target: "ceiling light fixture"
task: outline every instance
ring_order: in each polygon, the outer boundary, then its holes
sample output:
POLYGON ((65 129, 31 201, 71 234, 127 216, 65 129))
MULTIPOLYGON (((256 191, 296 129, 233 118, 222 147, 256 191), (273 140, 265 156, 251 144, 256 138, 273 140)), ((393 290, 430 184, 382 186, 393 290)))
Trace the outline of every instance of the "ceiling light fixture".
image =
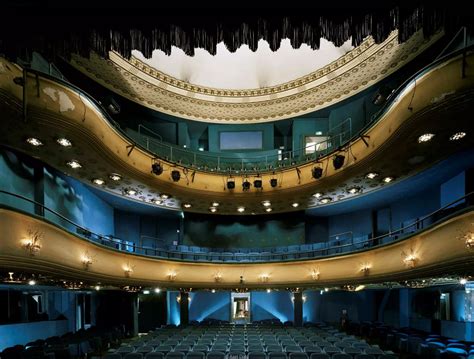
POLYGON ((29 144, 36 147, 44 145, 43 144, 43 142, 36 138, 32 137, 29 138, 28 139, 27 137, 26 142, 29 144))
POLYGON ((373 179, 379 175, 379 174, 375 172, 371 172, 367 174, 366 175, 365 177, 369 179, 373 179))
POLYGON ((32 279, 33 280, 30 280, 28 281, 28 285, 32 286, 36 285, 36 281, 32 279))
POLYGON ((330 197, 324 197, 320 199, 320 203, 325 204, 326 204, 332 201, 332 198, 330 197))
POLYGON ((136 190, 132 188, 128 188, 130 189, 126 189, 125 191, 127 195, 133 196, 137 194, 137 190, 136 190))
POLYGON ((466 136, 466 132, 458 132, 454 134, 448 138, 452 141, 456 141, 461 139, 465 137, 466 136))
POLYGON ((469 281, 465 278, 461 278, 459 282, 461 285, 464 285, 469 281))
POLYGON ((292 202, 292 207, 297 208, 299 205, 299 203, 295 202, 293 204, 292 202))
POLYGON ((262 205, 266 207, 270 207, 271 206, 271 202, 268 200, 266 200, 262 202, 262 205))
POLYGON ((211 292, 214 293, 217 291, 214 289, 212 289, 211 292))
POLYGON ((162 200, 166 200, 170 198, 172 196, 168 195, 170 194, 162 193, 160 196, 162 200))
POLYGON ((122 178, 122 176, 116 173, 113 173, 109 175, 109 178, 114 181, 120 181, 122 178))
POLYGON ((237 210, 240 214, 241 213, 245 211, 245 207, 241 206, 237 208, 237 210))
POLYGON ((65 138, 58 138, 56 141, 58 144, 64 147, 70 147, 72 146, 72 142, 69 140, 65 138))
POLYGON ((147 295, 151 293, 150 292, 149 290, 143 290, 143 294, 147 295))
POLYGON ((215 213, 217 210, 217 208, 215 207, 210 207, 209 210, 210 212, 215 213))
POLYGON ((92 180, 93 183, 97 185, 101 186, 105 184, 105 181, 104 180, 99 178, 96 178, 92 180))
POLYGON ((324 193, 318 192, 317 193, 313 193, 315 194, 311 195, 317 199, 321 198, 323 194, 324 193))
POLYGON ((187 208, 191 208, 193 206, 189 203, 185 203, 184 202, 183 207, 187 208))
POLYGON ((157 205, 161 205, 162 204, 162 200, 160 199, 155 199, 154 198, 153 203, 157 205))
POLYGON ((383 178, 383 182, 388 183, 392 182, 394 179, 394 178, 390 176, 386 176, 388 177, 383 178))
POLYGON ((266 290, 267 293, 271 293, 271 289, 269 288, 267 289, 266 290))
POLYGON ((212 202, 211 205, 213 207, 218 207, 219 206, 219 202, 212 202))
POLYGON ((270 212, 272 212, 272 208, 268 207, 264 209, 266 210, 265 211, 269 213, 270 212))
POLYGON ((349 193, 352 194, 356 194, 360 192, 361 191, 361 187, 357 186, 353 186, 347 189, 348 194, 349 193))
POLYGON ((161 291, 161 289, 159 288, 155 288, 154 291, 156 293, 160 293, 161 291))
POLYGON ((435 135, 436 134, 430 133, 426 133, 421 135, 418 137, 418 143, 425 143, 430 141, 435 135))
POLYGON ((67 162, 67 165, 73 169, 83 168, 82 167, 82 165, 76 160, 72 160, 67 162))

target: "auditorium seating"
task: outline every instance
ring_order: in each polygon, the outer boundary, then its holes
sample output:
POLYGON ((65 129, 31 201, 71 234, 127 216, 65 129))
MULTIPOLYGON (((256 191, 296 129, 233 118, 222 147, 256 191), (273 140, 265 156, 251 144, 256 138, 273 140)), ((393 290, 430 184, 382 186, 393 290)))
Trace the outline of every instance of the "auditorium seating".
POLYGON ((119 359, 115 357, 109 357, 110 354, 122 354, 122 359, 138 359, 145 351, 144 359, 324 359, 362 359, 397 358, 393 351, 385 352, 379 347, 368 344, 365 340, 340 332, 332 327, 321 324, 309 324, 302 328, 293 327, 291 321, 286 325, 278 321, 263 321, 246 325, 234 325, 221 321, 209 320, 201 323, 195 322, 191 325, 184 327, 168 326, 151 331, 145 335, 123 342, 121 347, 117 349, 111 349, 107 355, 107 359, 119 359), (149 351, 152 346, 154 351, 149 351))

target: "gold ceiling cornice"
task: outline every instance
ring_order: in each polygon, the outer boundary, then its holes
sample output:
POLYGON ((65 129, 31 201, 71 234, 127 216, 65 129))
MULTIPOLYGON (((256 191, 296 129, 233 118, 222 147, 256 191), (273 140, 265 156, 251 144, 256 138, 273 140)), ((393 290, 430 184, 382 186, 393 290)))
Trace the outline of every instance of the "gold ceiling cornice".
POLYGON ((73 56, 71 62, 77 69, 109 89, 133 101, 152 109, 172 115, 192 120, 214 123, 254 124, 279 120, 295 117, 327 107, 356 94, 381 80, 412 60, 435 42, 442 36, 441 32, 428 39, 424 39, 421 30, 404 43, 398 45, 397 32, 392 33, 382 44, 375 44, 372 39, 364 41, 361 45, 332 63, 314 72, 290 82, 267 88, 239 90, 207 88, 184 82, 156 70, 134 57, 129 61, 114 52, 110 52, 110 59, 106 60, 94 54, 89 59, 73 56))
POLYGON ((455 235, 463 228, 470 228, 474 218, 474 213, 471 211, 458 215, 420 233, 384 246, 357 252, 314 259, 279 262, 255 263, 217 263, 169 260, 122 252, 80 238, 40 219, 6 209, 0 209, 0 227, 8 230, 0 231, 0 266, 8 271, 32 271, 57 277, 114 285, 128 285, 205 288, 233 288, 240 287, 240 276, 244 277, 245 282, 244 287, 259 288, 296 286, 301 287, 323 287, 348 284, 365 283, 379 283, 389 281, 400 281, 434 275, 445 275, 456 271, 466 274, 473 273, 474 255, 466 247, 465 242, 458 239, 455 235), (40 250, 31 255, 22 244, 29 238, 27 232, 32 229, 39 230, 45 237, 40 243, 40 250), (89 266, 85 269, 83 261, 85 253, 93 258, 89 266), (406 259, 408 254, 414 256, 413 266, 406 259), (370 267, 368 272, 361 271, 362 267, 370 267), (220 280, 215 280, 217 272, 220 276, 220 280), (126 273, 126 268, 131 268, 132 272, 126 273), (315 271, 319 272, 319 277, 314 276, 315 271), (268 279, 261 281, 265 274, 268 279))
MULTIPOLYGON (((317 198, 311 196, 316 192, 323 192, 335 201, 353 198, 359 195, 348 193, 348 188, 355 185, 361 187, 362 193, 368 193, 385 185, 380 179, 384 176, 393 176, 399 179, 415 174, 454 152, 472 147, 474 137, 469 135, 459 143, 452 143, 446 139, 453 133, 470 126, 470 111, 472 107, 474 80, 471 63, 474 57, 471 53, 466 58, 466 79, 459 76, 463 56, 452 58, 425 72, 417 81, 416 86, 408 86, 387 110, 383 117, 363 134, 368 136, 367 146, 362 138, 356 138, 344 152, 346 159, 343 169, 335 170, 332 165, 332 155, 321 159, 324 175, 318 182, 312 178, 311 173, 314 163, 309 163, 293 168, 284 168, 273 173, 262 173, 264 190, 252 188, 244 193, 241 187, 241 177, 236 178, 236 189, 230 192, 225 187, 227 175, 218 173, 195 170, 195 177, 184 179, 184 167, 162 160, 165 171, 160 177, 151 174, 151 164, 155 156, 144 149, 137 147, 130 151, 131 142, 112 126, 94 106, 74 89, 51 80, 29 74, 27 81, 27 122, 22 121, 21 99, 23 89, 12 80, 22 76, 21 69, 0 58, 0 107, 5 115, 1 125, 0 142, 29 154, 74 177, 88 183, 94 178, 103 178, 107 182, 103 189, 122 196, 125 189, 131 187, 141 192, 128 198, 150 203, 163 192, 174 196, 158 206, 181 211, 182 204, 187 202, 193 205, 187 211, 209 213, 210 202, 217 201, 221 204, 216 214, 236 214, 237 205, 247 207, 246 213, 265 214, 261 201, 269 199, 272 203, 273 213, 293 211, 321 206, 317 198), (428 146, 419 146, 417 138, 426 128, 439 134, 428 146), (67 150, 58 148, 55 138, 65 136, 74 142, 74 146, 67 150), (46 144, 40 148, 33 148, 25 142, 25 137, 37 136, 46 144), (66 162, 72 159, 80 160, 84 168, 72 170, 66 166, 66 162), (172 168, 182 171, 182 180, 174 183, 170 175, 172 168), (108 180, 108 174, 118 171, 124 179, 118 183, 108 180), (365 174, 370 171, 380 172, 380 176, 375 180, 365 179, 365 174), (278 186, 270 189, 269 180, 274 176, 278 178, 278 186), (299 207, 290 206, 298 201, 299 207)), ((186 168, 189 174, 194 168, 186 168)))

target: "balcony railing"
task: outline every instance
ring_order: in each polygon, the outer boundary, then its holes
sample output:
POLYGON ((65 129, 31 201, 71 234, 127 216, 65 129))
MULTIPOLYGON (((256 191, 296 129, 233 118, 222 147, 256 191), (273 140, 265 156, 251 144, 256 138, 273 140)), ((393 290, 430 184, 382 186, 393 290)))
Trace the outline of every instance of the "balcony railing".
POLYGON ((327 242, 311 243, 281 247, 236 249, 224 248, 209 248, 183 245, 171 246, 165 245, 166 239, 155 239, 155 243, 161 243, 161 247, 148 247, 123 239, 117 238, 112 235, 101 234, 95 233, 89 229, 77 224, 68 218, 42 204, 18 194, 0 190, 0 207, 8 208, 31 215, 54 224, 75 235, 92 242, 111 247, 117 250, 136 254, 173 260, 234 263, 239 262, 263 262, 300 260, 311 259, 366 250, 408 238, 449 218, 474 209, 474 192, 467 194, 429 214, 415 220, 410 224, 393 231, 374 237, 370 235, 354 237, 351 232, 345 233, 338 238, 327 242))
MULTIPOLYGON (((371 116, 370 120, 362 127, 357 129, 353 128, 352 118, 348 118, 333 128, 328 129, 327 139, 315 147, 322 149, 306 155, 306 147, 281 152, 277 149, 254 154, 242 153, 231 156, 226 154, 204 151, 196 152, 179 146, 164 142, 159 134, 142 125, 138 126, 138 131, 124 130, 108 113, 101 103, 81 89, 68 82, 49 74, 24 67, 25 72, 57 82, 77 92, 92 103, 96 108, 116 129, 119 133, 136 146, 145 150, 158 158, 188 167, 211 172, 220 172, 229 174, 243 172, 257 172, 274 171, 279 169, 288 168, 317 160, 320 157, 328 155, 349 145, 351 141, 362 137, 374 124, 378 122, 394 103, 398 102, 400 95, 423 75, 441 63, 461 54, 465 57, 467 51, 472 49, 473 45, 468 45, 465 40, 462 48, 443 55, 411 76, 401 85, 389 95, 379 110, 371 116)), ((463 63, 463 74, 465 64, 463 63)))

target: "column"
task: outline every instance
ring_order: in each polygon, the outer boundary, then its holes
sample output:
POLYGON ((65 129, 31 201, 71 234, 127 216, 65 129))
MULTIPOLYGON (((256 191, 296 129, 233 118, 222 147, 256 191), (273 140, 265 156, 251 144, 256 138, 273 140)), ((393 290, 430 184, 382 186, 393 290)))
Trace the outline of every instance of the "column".
POLYGON ((294 299, 294 326, 297 327, 301 327, 303 324, 303 295, 302 291, 298 291, 293 293, 294 299))
POLYGON ((180 294, 180 325, 187 325, 189 322, 189 293, 187 292, 181 291, 180 294))

